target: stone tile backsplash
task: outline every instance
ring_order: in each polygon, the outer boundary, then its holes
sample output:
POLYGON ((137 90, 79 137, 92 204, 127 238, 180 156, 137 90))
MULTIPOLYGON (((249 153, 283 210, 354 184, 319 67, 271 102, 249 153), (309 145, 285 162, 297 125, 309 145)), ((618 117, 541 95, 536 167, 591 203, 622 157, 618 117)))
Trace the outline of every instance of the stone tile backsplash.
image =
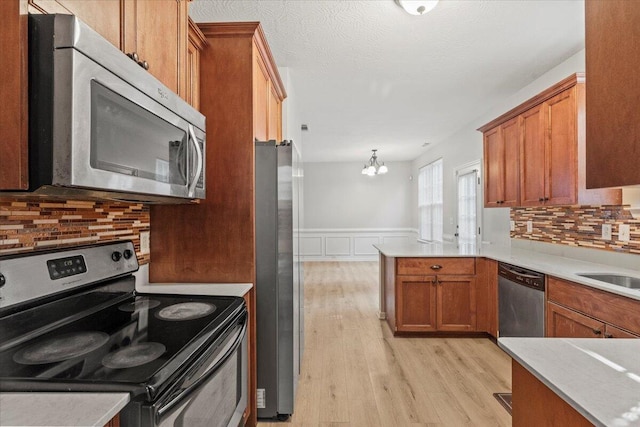
POLYGON ((112 240, 133 240, 139 263, 144 265, 150 261, 150 255, 140 253, 140 232, 150 232, 150 220, 149 207, 145 205, 113 202, 68 200, 64 201, 44 201, 40 199, 28 200, 5 198, 0 198, 0 255, 38 249, 80 245, 112 240))
POLYGON ((510 218, 515 224, 515 230, 511 232, 511 238, 536 241, 580 247, 592 248, 631 254, 640 254, 640 219, 634 219, 628 206, 555 206, 551 207, 524 207, 511 209, 510 218), (627 242, 619 240, 619 227, 622 223, 630 226, 630 240, 627 242), (612 237, 610 241, 602 239, 602 224, 612 224, 612 237), (532 232, 527 232, 527 221, 532 221, 532 232))

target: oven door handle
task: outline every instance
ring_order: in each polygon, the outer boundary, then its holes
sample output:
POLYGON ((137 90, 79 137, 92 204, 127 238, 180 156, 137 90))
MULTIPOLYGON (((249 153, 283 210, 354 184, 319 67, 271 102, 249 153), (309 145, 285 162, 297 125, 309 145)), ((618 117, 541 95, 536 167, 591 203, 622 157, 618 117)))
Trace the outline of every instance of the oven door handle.
POLYGON ((193 125, 189 124, 188 127, 189 135, 188 137, 192 142, 195 148, 197 156, 197 164, 195 173, 191 179, 193 179, 189 186, 188 191, 188 197, 195 197, 195 189, 200 177, 202 173, 203 163, 203 156, 201 148, 196 136, 193 125))
POLYGON ((169 399, 171 400, 157 410, 156 417, 156 422, 159 423, 159 420, 165 416, 169 412, 195 389, 199 387, 208 377, 222 366, 225 362, 231 358, 238 348, 241 345, 247 330, 247 324, 246 319, 241 329, 238 333, 233 343, 223 355, 216 358, 199 378, 192 384, 186 388, 181 390, 169 399))

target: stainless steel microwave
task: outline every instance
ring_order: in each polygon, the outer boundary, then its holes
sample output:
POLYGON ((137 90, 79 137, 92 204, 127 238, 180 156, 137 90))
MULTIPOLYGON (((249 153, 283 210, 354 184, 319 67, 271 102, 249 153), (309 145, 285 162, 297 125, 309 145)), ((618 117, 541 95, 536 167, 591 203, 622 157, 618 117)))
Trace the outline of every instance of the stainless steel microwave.
POLYGON ((105 39, 73 15, 29 15, 29 139, 30 191, 41 195, 98 198, 155 203, 180 203, 205 197, 205 176, 206 144, 205 117, 105 39))

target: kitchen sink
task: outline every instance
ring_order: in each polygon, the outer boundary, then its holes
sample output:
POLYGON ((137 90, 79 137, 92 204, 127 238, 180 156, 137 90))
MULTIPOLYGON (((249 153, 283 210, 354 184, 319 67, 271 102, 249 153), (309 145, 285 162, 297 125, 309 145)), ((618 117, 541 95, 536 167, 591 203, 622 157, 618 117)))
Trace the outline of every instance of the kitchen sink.
POLYGON ((579 273, 576 275, 583 277, 601 281, 614 285, 619 286, 625 287, 631 289, 640 289, 640 278, 635 277, 612 274, 606 273, 579 273))

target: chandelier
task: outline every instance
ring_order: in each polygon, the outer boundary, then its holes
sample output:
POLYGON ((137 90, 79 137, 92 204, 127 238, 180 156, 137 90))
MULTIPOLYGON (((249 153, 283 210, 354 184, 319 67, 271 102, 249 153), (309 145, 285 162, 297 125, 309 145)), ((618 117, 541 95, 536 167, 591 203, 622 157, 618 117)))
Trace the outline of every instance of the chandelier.
POLYGON ((374 176, 378 174, 385 174, 389 171, 387 167, 383 161, 381 165, 377 159, 377 149, 372 149, 372 155, 367 164, 365 164, 361 172, 363 175, 374 176))

